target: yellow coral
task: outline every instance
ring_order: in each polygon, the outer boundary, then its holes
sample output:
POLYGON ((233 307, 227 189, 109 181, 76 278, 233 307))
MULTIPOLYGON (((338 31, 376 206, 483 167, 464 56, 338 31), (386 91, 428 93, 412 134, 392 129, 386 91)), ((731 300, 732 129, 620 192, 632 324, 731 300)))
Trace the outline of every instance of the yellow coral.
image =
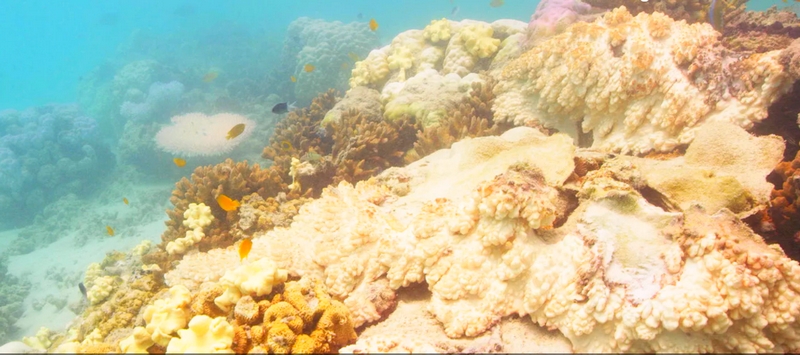
POLYGON ((115 281, 114 277, 110 276, 101 276, 94 280, 93 284, 87 291, 87 297, 91 304, 94 305, 106 300, 114 289, 115 285, 115 281))
POLYGON ((169 254, 181 254, 185 253, 187 249, 201 240, 205 236, 203 229, 211 223, 214 219, 210 207, 202 203, 190 203, 187 209, 184 213, 184 218, 183 225, 189 228, 184 237, 172 241, 167 244, 166 249, 169 254))
POLYGON ((94 285, 94 281, 99 277, 103 275, 104 273, 100 264, 95 262, 88 264, 86 272, 84 278, 84 285, 87 289, 92 287, 94 285))
POLYGON ((143 327, 135 327, 132 334, 128 337, 122 340, 119 345, 122 352, 125 353, 148 353, 147 349, 154 344, 150 333, 143 327))
POLYGON ((429 25, 424 28, 423 32, 424 38, 437 45, 440 42, 447 41, 451 38, 451 23, 445 18, 443 18, 439 20, 432 20, 429 25))
POLYGON ((191 295, 188 289, 184 285, 173 286, 169 291, 170 297, 166 300, 156 300, 154 304, 147 307, 144 311, 143 318, 147 324, 146 329, 154 342, 162 346, 166 346, 172 338, 172 335, 179 329, 185 327, 189 316, 189 305, 191 301, 191 295))
POLYGON ((274 262, 268 258, 262 258, 252 263, 242 265, 231 271, 227 272, 220 281, 220 285, 226 287, 226 291, 220 296, 215 299, 215 304, 222 309, 227 311, 244 295, 251 295, 262 296, 270 293, 274 285, 285 282, 288 276, 287 270, 278 268, 274 262))
POLYGON ((204 315, 200 315, 192 318, 188 325, 188 329, 182 329, 178 330, 178 337, 172 339, 169 343, 166 349, 166 353, 234 353, 231 348, 234 334, 234 327, 226 321, 224 317, 212 318, 204 315))
POLYGON ((466 49, 470 54, 479 58, 487 58, 493 55, 497 52, 500 40, 492 37, 493 35, 493 30, 491 26, 480 24, 471 24, 464 27, 460 32, 461 39, 464 44, 466 49))
POLYGON ((152 242, 149 240, 143 240, 143 241, 132 249, 132 254, 135 255, 140 256, 140 257, 149 251, 152 246, 152 242))
POLYGON ((355 67, 352 71, 349 81, 350 87, 363 86, 368 86, 381 83, 386 78, 390 71, 387 59, 387 54, 382 48, 381 50, 372 50, 367 57, 363 60, 355 63, 355 67))

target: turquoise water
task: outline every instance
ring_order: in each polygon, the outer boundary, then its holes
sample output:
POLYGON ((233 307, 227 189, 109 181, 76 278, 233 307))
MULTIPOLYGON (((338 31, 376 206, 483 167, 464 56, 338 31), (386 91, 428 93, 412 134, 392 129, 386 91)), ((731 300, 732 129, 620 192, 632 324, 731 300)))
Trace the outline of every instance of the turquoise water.
POLYGON ((76 87, 82 76, 114 54, 117 47, 129 37, 134 30, 142 30, 156 35, 170 33, 213 29, 214 23, 232 22, 254 34, 282 38, 290 22, 301 16, 344 22, 356 21, 360 12, 365 22, 374 17, 379 21, 381 40, 388 41, 398 33, 410 28, 422 28, 433 18, 449 17, 454 6, 460 7, 457 17, 492 21, 503 17, 527 21, 539 1, 510 1, 501 8, 489 8, 486 1, 401 1, 397 2, 360 0, 352 1, 239 1, 229 2, 204 0, 198 1, 160 1, 156 0, 130 1, 121 0, 56 2, 44 0, 4 2, 0 15, 0 53, 4 53, 0 66, 0 109, 20 109, 53 102, 64 103, 76 101, 76 87))

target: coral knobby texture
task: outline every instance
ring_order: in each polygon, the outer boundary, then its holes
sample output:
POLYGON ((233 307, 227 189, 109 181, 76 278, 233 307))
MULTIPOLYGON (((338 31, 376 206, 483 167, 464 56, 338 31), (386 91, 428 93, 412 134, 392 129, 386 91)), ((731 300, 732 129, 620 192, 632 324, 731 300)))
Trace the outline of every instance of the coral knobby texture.
POLYGON ((652 151, 667 152, 691 142, 697 129, 707 121, 728 121, 747 129, 767 117, 767 107, 789 89, 797 77, 786 70, 780 61, 781 51, 752 54, 727 55, 721 46, 717 46, 719 34, 708 24, 688 24, 674 20, 661 13, 631 15, 623 6, 605 14, 593 23, 575 23, 564 32, 529 50, 506 66, 495 89, 495 120, 523 124, 539 124, 569 134, 582 146, 589 146, 606 151, 640 154, 652 151))
MULTIPOLYGON (((345 183, 325 189, 321 198, 304 205, 290 228, 274 230, 254 238, 251 258, 268 257, 290 274, 320 277, 333 297, 341 300, 353 313, 354 325, 359 326, 388 317, 403 317, 392 312, 398 290, 424 281, 430 292, 427 308, 451 337, 478 336, 513 315, 527 315, 537 325, 558 331, 571 341, 574 351, 662 351, 699 352, 722 351, 797 351, 800 347, 797 336, 800 292, 800 266, 775 245, 768 245, 724 206, 714 212, 696 204, 679 204, 664 195, 656 199, 648 180, 628 156, 589 170, 577 183, 573 181, 576 151, 567 135, 545 136, 531 128, 517 127, 498 137, 482 137, 458 142, 402 169, 394 168, 355 187, 345 183)), ((732 153, 706 151, 728 147, 712 144, 715 138, 698 135, 696 156, 707 166, 732 153)), ((731 175, 746 187, 747 177, 731 175)), ((183 260, 191 269, 193 254, 183 260)), ((222 263, 218 267, 229 271, 233 265, 222 263)), ((188 273, 179 264, 174 273, 188 273)))

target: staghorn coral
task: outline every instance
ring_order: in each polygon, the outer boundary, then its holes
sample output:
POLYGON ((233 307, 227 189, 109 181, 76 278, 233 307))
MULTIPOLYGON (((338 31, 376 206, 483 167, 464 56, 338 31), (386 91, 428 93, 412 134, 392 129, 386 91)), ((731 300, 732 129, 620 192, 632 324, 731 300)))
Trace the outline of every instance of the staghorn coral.
POLYGON ((690 142, 699 126, 708 121, 729 121, 747 129, 767 116, 767 107, 789 89, 795 78, 779 62, 780 52, 746 55, 728 53, 716 44, 718 35, 708 24, 689 25, 671 19, 660 13, 632 15, 623 6, 607 13, 593 24, 579 23, 525 53, 505 67, 495 91, 496 95, 494 110, 496 120, 522 124, 534 122, 570 134, 583 145, 607 151, 641 154, 651 151, 667 152, 690 142))
POLYGON ((476 82, 472 84, 472 89, 468 97, 462 100, 454 110, 448 110, 444 119, 440 120, 436 125, 425 127, 417 131, 417 138, 413 150, 408 152, 405 156, 406 163, 410 163, 422 157, 444 148, 448 148, 454 143, 466 137, 475 137, 497 135, 508 129, 507 125, 501 125, 495 124, 491 109, 494 98, 493 87, 496 82, 492 77, 482 76, 483 82, 476 82))
POLYGON ((174 208, 166 211, 170 219, 165 222, 167 228, 162 235, 162 242, 157 250, 152 251, 144 257, 146 264, 160 263, 163 270, 168 270, 167 255, 158 252, 165 250, 168 244, 184 236, 192 229, 183 224, 183 216, 192 203, 204 204, 210 207, 213 218, 208 226, 204 227, 205 236, 196 243, 199 250, 206 251, 214 247, 225 247, 234 243, 237 237, 231 234, 231 226, 237 223, 238 215, 236 211, 226 212, 216 202, 217 195, 224 194, 235 200, 254 193, 265 198, 275 197, 281 192, 288 191, 286 180, 290 177, 284 175, 276 168, 261 169, 258 164, 249 165, 246 161, 235 163, 229 158, 222 163, 212 166, 200 166, 192 173, 191 180, 184 178, 177 182, 170 199, 174 208))
POLYGON ((323 185, 337 184, 341 181, 347 181, 353 183, 369 178, 390 167, 404 165, 403 156, 412 145, 415 139, 414 119, 400 119, 393 121, 377 120, 358 111, 352 110, 342 114, 340 121, 331 125, 332 137, 334 144, 331 151, 332 164, 335 170, 332 179, 323 185))

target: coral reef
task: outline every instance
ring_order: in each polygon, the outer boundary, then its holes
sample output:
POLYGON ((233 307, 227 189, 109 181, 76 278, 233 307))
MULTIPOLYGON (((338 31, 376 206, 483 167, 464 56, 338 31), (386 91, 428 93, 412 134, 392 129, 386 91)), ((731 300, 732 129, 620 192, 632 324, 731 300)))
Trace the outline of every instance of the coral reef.
POLYGON ((294 75, 297 79, 293 89, 294 99, 304 106, 309 104, 316 96, 323 93, 329 89, 342 90, 346 89, 349 76, 354 60, 351 56, 364 57, 374 48, 379 46, 378 36, 370 30, 366 24, 359 22, 344 24, 338 21, 327 21, 305 17, 300 17, 289 24, 282 54, 283 59, 281 66, 287 69, 284 73, 284 82, 289 83, 288 75, 294 75), (307 64, 312 64, 315 68, 313 72, 307 72, 302 69, 307 64))
POLYGON ((7 228, 9 223, 27 223, 49 203, 69 193, 88 193, 95 190, 115 165, 114 157, 101 138, 95 120, 84 115, 77 105, 60 105, 54 104, 20 111, 8 110, 0 112, 0 213, 5 216, 2 222, 7 228))
POLYGON ((4 344, 15 336, 15 323, 23 314, 24 310, 23 305, 23 301, 28 295, 31 287, 30 282, 24 279, 16 277, 8 273, 8 256, 4 253, 0 258, 0 290, 0 343, 4 344))
POLYGON ((233 228, 238 222, 239 216, 236 211, 227 212, 220 207, 216 200, 217 196, 224 194, 232 199, 237 200, 254 193, 267 200, 274 199, 280 192, 288 192, 287 176, 283 177, 276 165, 268 169, 261 169, 258 164, 249 165, 246 161, 235 163, 230 158, 224 162, 213 166, 198 167, 192 174, 191 180, 184 178, 178 181, 170 199, 174 207, 166 212, 170 219, 166 222, 167 228, 162 237, 162 242, 156 250, 145 256, 146 264, 158 263, 164 271, 169 269, 165 253, 168 244, 184 237, 193 229, 184 225, 184 215, 189 209, 190 204, 202 204, 209 207, 212 217, 210 223, 203 228, 204 237, 196 242, 197 249, 204 252, 217 247, 225 247, 232 244, 241 237, 240 233, 233 233, 233 228))
MULTIPOLYGON (((292 275, 316 276, 323 280, 330 293, 352 310, 354 326, 393 316, 394 291, 424 281, 431 293, 427 307, 451 337, 480 335, 513 314, 527 315, 540 326, 560 331, 577 351, 795 351, 799 345, 794 336, 798 311, 796 307, 799 266, 774 245, 769 246, 724 206, 717 213, 693 204, 680 205, 667 196, 655 197, 645 167, 639 168, 634 157, 618 156, 618 163, 607 162, 598 169, 590 167, 578 184, 573 183, 575 148, 563 133, 547 137, 530 128, 516 127, 497 137, 482 137, 458 142, 402 169, 392 169, 355 187, 345 183, 325 190, 321 198, 306 204, 289 229, 276 229, 254 239, 251 258, 269 257, 292 275)), ((699 134, 685 160, 698 159, 712 167, 739 153, 715 142, 714 136, 699 134)), ((780 148, 767 143, 769 155, 780 157, 780 148)), ((745 187, 747 177, 732 175, 745 187)), ((728 128, 742 134, 742 129, 727 123, 728 128)), ((188 255, 182 264, 196 257, 188 255)), ((219 267, 231 270, 224 262, 219 267)))
POLYGON ((417 138, 413 150, 409 151, 405 156, 406 163, 413 162, 438 150, 448 148, 454 143, 468 137, 474 137, 498 135, 505 131, 509 125, 499 125, 494 122, 491 109, 494 98, 493 87, 496 82, 491 76, 484 76, 481 81, 473 83, 469 96, 461 101, 455 109, 448 110, 445 117, 436 124, 417 131, 417 138))
POLYGON ((531 49, 505 67, 495 91, 494 120, 518 124, 537 123, 571 135, 582 146, 589 146, 606 151, 640 154, 652 151, 667 152, 690 142, 699 126, 708 121, 729 121, 748 129, 766 117, 768 106, 790 89, 795 77, 786 71, 780 61, 780 50, 761 54, 726 56, 721 46, 716 46, 718 34, 707 24, 689 24, 675 21, 660 13, 631 15, 623 6, 609 12, 596 22, 575 24, 562 33, 531 49))
POLYGON ((722 44, 731 49, 737 51, 762 53, 787 47, 792 40, 800 37, 800 23, 795 13, 787 9, 779 10, 774 6, 766 11, 762 12, 738 10, 726 16, 723 31, 722 44))

